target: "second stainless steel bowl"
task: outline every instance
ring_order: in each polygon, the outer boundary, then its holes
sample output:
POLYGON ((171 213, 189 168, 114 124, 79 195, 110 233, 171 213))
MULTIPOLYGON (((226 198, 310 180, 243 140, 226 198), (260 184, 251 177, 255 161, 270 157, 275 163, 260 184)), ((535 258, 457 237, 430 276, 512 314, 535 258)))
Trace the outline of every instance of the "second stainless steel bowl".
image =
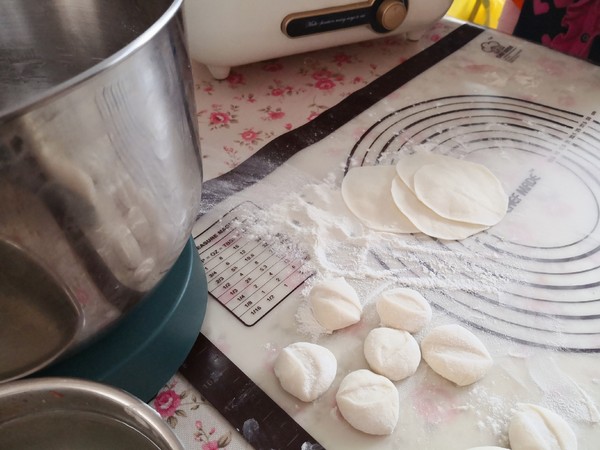
POLYGON ((185 450, 169 427, 150 406, 122 391, 97 383, 77 379, 59 378, 41 378, 13 382, 0 386, 0 448, 15 450, 62 450, 66 449, 109 450, 185 450))

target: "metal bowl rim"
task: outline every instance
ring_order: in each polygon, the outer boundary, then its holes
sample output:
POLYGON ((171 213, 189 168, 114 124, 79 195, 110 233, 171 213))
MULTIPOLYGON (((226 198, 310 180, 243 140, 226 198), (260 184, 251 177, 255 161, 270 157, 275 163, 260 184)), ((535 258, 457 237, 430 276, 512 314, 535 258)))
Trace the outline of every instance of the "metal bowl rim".
MULTIPOLYGON (((0 384, 0 405, 4 399, 23 394, 34 394, 38 392, 58 391, 85 394, 95 398, 100 398, 114 404, 122 407, 127 411, 133 411, 137 417, 143 419, 148 426, 162 437, 173 450, 184 450, 183 446, 168 425, 161 419, 159 414, 143 401, 121 389, 93 381, 76 378, 46 377, 40 378, 23 379, 0 384)), ((137 430, 148 437, 142 430, 137 430)), ((117 420, 118 417, 111 417, 117 420)))
POLYGON ((4 109, 0 109, 0 127, 3 123, 22 115, 34 109, 75 88, 87 80, 108 69, 114 66, 145 45, 166 26, 179 10, 184 0, 171 0, 171 4, 159 18, 154 23, 128 44, 116 52, 101 61, 75 76, 44 91, 12 107, 8 107, 4 109))

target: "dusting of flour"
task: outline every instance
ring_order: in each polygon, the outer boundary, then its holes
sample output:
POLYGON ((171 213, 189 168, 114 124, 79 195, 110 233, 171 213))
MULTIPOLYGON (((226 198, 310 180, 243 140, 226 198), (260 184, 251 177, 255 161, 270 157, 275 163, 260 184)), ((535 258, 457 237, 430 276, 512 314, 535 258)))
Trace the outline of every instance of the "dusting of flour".
MULTIPOLYGON (((452 242, 441 242, 421 234, 405 235, 374 231, 364 226, 348 209, 343 200, 337 177, 331 173, 324 181, 307 184, 302 188, 273 203, 268 207, 251 213, 243 225, 250 238, 254 236, 268 240, 275 250, 292 257, 305 256, 307 261, 303 269, 315 274, 305 286, 304 295, 308 292, 316 280, 331 277, 344 277, 357 290, 363 306, 369 304, 384 290, 396 287, 408 287, 421 291, 442 291, 448 293, 455 291, 477 293, 494 298, 510 278, 515 279, 517 271, 500 264, 499 257, 489 250, 483 259, 480 251, 476 252, 452 242), (281 235, 289 238, 282 242, 281 235)), ((317 324, 305 301, 300 307, 297 315, 299 331, 315 338, 326 331, 317 324)))

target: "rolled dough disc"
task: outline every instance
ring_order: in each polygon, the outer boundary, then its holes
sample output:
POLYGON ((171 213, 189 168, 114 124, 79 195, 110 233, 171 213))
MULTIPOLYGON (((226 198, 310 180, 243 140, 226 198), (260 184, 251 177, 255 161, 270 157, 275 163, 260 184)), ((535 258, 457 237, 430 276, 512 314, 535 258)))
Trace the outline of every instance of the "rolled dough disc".
POLYGON ((423 165, 441 163, 454 159, 454 158, 439 154, 421 152, 402 156, 396 163, 396 172, 402 181, 407 185, 410 190, 414 192, 414 176, 417 170, 419 170, 423 165))
POLYGON ((492 226, 498 223, 505 216, 508 205, 508 198, 500 182, 492 172, 483 165, 461 160, 450 160, 445 162, 433 164, 425 164, 415 172, 413 179, 414 185, 414 193, 420 201, 440 216, 451 220, 492 226))
POLYGON ((396 175, 396 170, 394 166, 366 166, 351 168, 342 181, 341 190, 344 201, 350 210, 365 226, 378 231, 401 233, 415 233, 420 232, 396 206, 390 191, 390 186, 396 175))
POLYGON ((455 221, 444 218, 440 216, 423 204, 399 177, 395 177, 392 182, 391 189, 392 196, 396 205, 409 219, 419 230, 428 235, 436 238, 448 240, 458 240, 466 238, 488 228, 488 226, 455 221))

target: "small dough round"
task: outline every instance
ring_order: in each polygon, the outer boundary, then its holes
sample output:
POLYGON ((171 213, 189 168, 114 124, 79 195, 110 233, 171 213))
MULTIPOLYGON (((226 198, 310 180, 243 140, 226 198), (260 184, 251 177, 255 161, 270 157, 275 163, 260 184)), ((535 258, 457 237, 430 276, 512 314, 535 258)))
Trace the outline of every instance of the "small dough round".
POLYGON ((506 214, 508 205, 508 198, 499 180, 488 168, 480 164, 462 160, 452 160, 444 163, 430 164, 423 165, 414 175, 414 192, 420 201, 440 216, 452 220, 463 222, 492 226, 500 222, 506 214))
POLYGON ((332 352, 326 348, 319 345, 306 342, 298 342, 289 345, 281 350, 274 364, 274 371, 283 389, 304 402, 312 401, 318 398, 331 386, 337 371, 337 361, 332 352))
POLYGON ((474 383, 485 376, 493 364, 492 358, 482 342, 472 333, 461 325, 451 324, 436 327, 421 341, 421 350, 423 358, 436 373, 460 386, 464 386, 474 383))
POLYGON ((380 296, 376 303, 376 309, 380 318, 381 325, 407 331, 410 333, 416 333, 423 329, 431 320, 432 312, 431 307, 425 298, 418 292, 409 288, 395 288, 383 292, 380 296))
POLYGON ((313 315, 319 324, 320 324, 326 329, 328 333, 341 329, 356 323, 360 320, 362 312, 362 306, 355 290, 348 284, 344 278, 340 278, 326 279, 314 285, 311 290, 309 296, 309 300, 313 315))
POLYGON ((393 381, 398 381, 407 378, 415 373, 421 360, 421 354, 418 343, 412 335, 406 331, 382 327, 371 330, 365 339, 364 344, 364 355, 372 371, 384 376, 393 381))
POLYGON ((361 369, 350 373, 343 379, 336 395, 336 401, 341 414, 351 426, 366 433, 376 435, 388 435, 392 433, 397 424, 399 416, 399 393, 393 383, 385 377, 365 369, 361 369))
POLYGON ((391 195, 390 186, 396 175, 395 166, 381 166, 371 166, 355 167, 349 170, 342 182, 341 187, 342 196, 348 208, 365 226, 378 231, 401 233, 415 233, 420 232, 396 206, 391 195))
POLYGON ((457 240, 464 239, 472 235, 489 228, 488 226, 455 221, 441 217, 421 202, 415 195, 399 177, 394 177, 391 188, 392 196, 396 205, 421 232, 433 237, 446 240, 457 240))
POLYGON ((512 450, 577 450, 577 439, 575 433, 563 418, 554 412, 545 408, 531 404, 519 404, 517 413, 513 416, 509 425, 509 441, 512 450))

